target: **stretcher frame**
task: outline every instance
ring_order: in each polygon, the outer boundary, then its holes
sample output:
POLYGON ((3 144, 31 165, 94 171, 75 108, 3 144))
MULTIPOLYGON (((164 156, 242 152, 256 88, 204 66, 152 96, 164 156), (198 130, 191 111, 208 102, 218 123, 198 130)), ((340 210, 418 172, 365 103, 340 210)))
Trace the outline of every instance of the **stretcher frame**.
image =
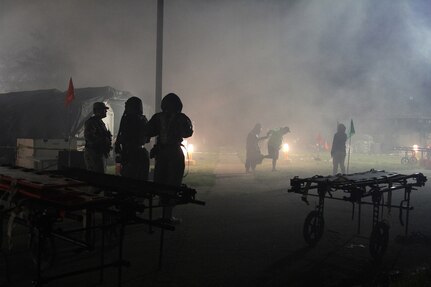
POLYGON ((422 173, 416 173, 408 175, 374 169, 364 172, 349 174, 340 174, 332 176, 321 176, 317 175, 309 178, 300 178, 296 176, 290 180, 290 187, 287 192, 297 193, 301 195, 301 199, 308 205, 308 197, 318 197, 318 202, 314 210, 308 214, 304 222, 303 231, 303 235, 306 242, 311 246, 316 245, 323 235, 324 225, 324 208, 326 199, 351 202, 352 206, 352 221, 354 218, 356 205, 358 206, 357 233, 360 234, 361 230, 362 205, 372 205, 372 230, 369 240, 369 250, 372 257, 376 259, 381 258, 386 251, 389 235, 389 226, 383 219, 383 209, 386 208, 390 214, 391 209, 399 209, 399 222, 405 229, 405 235, 408 236, 409 220, 410 211, 414 209, 410 204, 411 192, 419 187, 424 186, 427 179, 422 173), (403 198, 398 205, 393 204, 392 193, 399 190, 403 192, 403 198))
POLYGON ((124 229, 127 225, 136 224, 148 224, 148 233, 153 233, 153 227, 161 229, 159 256, 159 268, 161 268, 164 236, 164 230, 175 230, 174 226, 165 220, 153 218, 153 209, 166 207, 160 204, 153 204, 157 197, 167 197, 175 205, 192 203, 202 205, 206 203, 196 200, 196 190, 185 186, 175 187, 111 175, 101 174, 75 169, 60 171, 47 171, 43 172, 11 166, 0 166, 0 248, 2 244, 4 219, 8 219, 10 227, 14 222, 28 227, 36 250, 33 255, 37 272, 33 285, 42 286, 50 281, 90 272, 100 271, 100 282, 103 281, 104 269, 111 267, 117 267, 118 287, 122 284, 122 268, 131 264, 123 258, 124 229), (43 269, 49 266, 51 258, 45 259, 50 250, 54 238, 62 240, 88 250, 94 250, 96 245, 94 234, 96 230, 101 230, 100 255, 99 265, 50 276, 43 276, 43 269), (110 263, 105 262, 105 234, 113 228, 117 228, 118 252, 118 258, 110 263), (82 228, 75 228, 68 230, 59 230, 55 228, 56 222, 64 218, 86 221, 82 228), (79 240, 69 235, 78 232, 85 232, 85 240, 79 240), (16 214, 24 208, 30 212, 28 218, 22 218, 16 214), (76 219, 75 211, 82 212, 86 215, 76 219), (94 220, 96 214, 100 214, 101 222, 94 220), (147 217, 136 216, 142 214, 145 209, 147 217), (84 191, 90 189, 98 190, 94 193, 84 191))

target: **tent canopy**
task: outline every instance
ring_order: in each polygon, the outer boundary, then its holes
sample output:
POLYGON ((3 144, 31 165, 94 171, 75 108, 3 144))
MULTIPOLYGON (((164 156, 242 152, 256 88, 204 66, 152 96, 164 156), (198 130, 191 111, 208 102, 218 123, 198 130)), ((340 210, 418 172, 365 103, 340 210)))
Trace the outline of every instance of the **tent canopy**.
POLYGON ((109 104, 114 113, 114 129, 113 134, 115 135, 118 130, 119 124, 124 108, 124 102, 133 95, 129 92, 119 91, 111 87, 96 87, 92 88, 83 88, 75 89, 75 98, 67 107, 65 104, 67 90, 63 92, 55 89, 30 91, 15 92, 0 94, 0 104, 2 111, 0 114, 0 128, 2 132, 0 139, 0 162, 10 162, 11 152, 15 146, 17 138, 56 139, 66 139, 70 136, 72 137, 81 133, 85 122, 92 114, 92 106, 94 102, 105 102, 109 104))

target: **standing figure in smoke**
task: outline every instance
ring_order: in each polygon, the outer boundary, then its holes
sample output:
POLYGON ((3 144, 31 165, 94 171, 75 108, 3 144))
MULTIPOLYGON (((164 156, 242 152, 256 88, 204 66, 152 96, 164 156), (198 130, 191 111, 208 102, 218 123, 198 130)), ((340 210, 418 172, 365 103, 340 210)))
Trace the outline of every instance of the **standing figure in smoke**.
POLYGON ((106 161, 109 156, 110 150, 111 150, 112 136, 110 132, 106 127, 102 119, 106 117, 108 107, 102 102, 95 102, 93 105, 93 114, 85 123, 84 129, 85 147, 84 157, 87 170, 105 174, 106 166, 106 161))
POLYGON ((126 101, 124 114, 121 119, 119 130, 115 146, 115 151, 117 155, 116 160, 117 162, 121 163, 121 176, 142 180, 148 180, 149 170, 149 154, 144 145, 149 142, 149 138, 144 135, 144 128, 148 121, 143 112, 143 105, 141 100, 136 97, 131 97, 126 101))
MULTIPOLYGON (((161 102, 161 108, 162 112, 156 113, 149 121, 145 128, 145 132, 146 136, 153 137, 158 137, 155 145, 150 152, 150 157, 155 158, 154 181, 160 183, 176 186, 181 186, 185 167, 185 158, 181 146, 183 139, 192 136, 193 130, 191 120, 183 113, 181 113, 183 106, 179 97, 175 93, 170 93, 163 98, 161 102)), ((166 206, 163 209, 163 218, 172 223, 179 223, 181 220, 172 216, 173 205, 166 198, 162 198, 162 204, 166 206)))
POLYGON ((333 174, 336 175, 338 170, 338 166, 340 166, 341 173, 345 175, 345 163, 344 165, 346 154, 346 146, 347 136, 345 132, 346 128, 344 124, 338 124, 337 129, 337 131, 334 136, 331 151, 331 156, 333 160, 333 174))
POLYGON ((264 157, 261 153, 259 143, 261 141, 268 138, 268 135, 263 137, 259 137, 259 136, 261 132, 261 124, 257 123, 252 130, 248 133, 246 143, 246 158, 245 165, 246 173, 250 173, 250 168, 252 172, 255 172, 256 165, 262 163, 262 161, 264 157))
POLYGON ((268 150, 268 154, 265 158, 271 158, 272 160, 272 171, 276 171, 276 164, 279 157, 279 151, 281 147, 283 138, 284 135, 290 132, 290 131, 289 127, 283 127, 276 130, 272 130, 268 132, 269 138, 267 145, 268 150))

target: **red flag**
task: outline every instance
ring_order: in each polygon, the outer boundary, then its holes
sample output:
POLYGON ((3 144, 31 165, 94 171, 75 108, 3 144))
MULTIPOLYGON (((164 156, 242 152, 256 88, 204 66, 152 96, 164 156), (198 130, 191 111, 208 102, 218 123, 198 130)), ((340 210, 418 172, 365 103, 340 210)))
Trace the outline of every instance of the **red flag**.
POLYGON ((70 78, 69 85, 65 101, 65 105, 67 106, 68 105, 74 100, 75 96, 74 88, 72 78, 70 78))

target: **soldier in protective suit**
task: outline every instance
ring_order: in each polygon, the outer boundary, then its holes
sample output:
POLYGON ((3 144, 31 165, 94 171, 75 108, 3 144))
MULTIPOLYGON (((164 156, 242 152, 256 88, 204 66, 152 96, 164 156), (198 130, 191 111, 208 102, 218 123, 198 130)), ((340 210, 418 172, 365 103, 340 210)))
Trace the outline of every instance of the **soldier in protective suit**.
POLYGON ((144 128, 148 121, 143 112, 143 105, 141 100, 136 97, 130 97, 125 104, 125 110, 120 123, 119 131, 115 145, 115 151, 117 155, 117 159, 121 164, 121 175, 127 177, 143 180, 148 180, 149 168, 149 155, 147 149, 143 146, 149 142, 149 138, 144 136, 144 128))
MULTIPOLYGON (((185 167, 185 158, 181 146, 182 139, 192 136, 193 130, 191 120, 185 114, 181 113, 183 106, 179 97, 175 93, 170 93, 163 98, 161 102, 161 108, 162 112, 157 113, 151 118, 146 126, 145 131, 146 136, 153 137, 157 137, 157 141, 150 153, 150 158, 155 158, 154 181, 160 183, 177 186, 181 186, 185 167)), ((172 210, 173 206, 165 206, 163 214, 164 218, 174 223, 180 222, 172 216, 172 210)), ((169 201, 162 198, 162 203, 169 205, 169 201)))
POLYGON ((91 171, 102 173, 104 173, 106 169, 106 159, 108 158, 111 148, 112 135, 106 127, 102 119, 106 117, 108 107, 102 102, 95 102, 93 105, 93 115, 85 123, 84 131, 85 143, 85 151, 84 153, 86 168, 91 171))
POLYGON ((340 166, 341 173, 345 175, 345 163, 344 165, 346 154, 346 146, 347 136, 345 132, 346 128, 344 124, 338 124, 337 127, 337 131, 334 135, 331 151, 331 156, 333 160, 333 175, 336 175, 338 170, 338 166, 340 166))
POLYGON ((271 158, 272 160, 272 171, 276 171, 276 164, 279 157, 279 151, 281 147, 284 135, 290 132, 290 131, 289 127, 283 127, 276 130, 272 130, 268 132, 269 138, 267 145, 268 153, 267 158, 271 158))
POLYGON ((246 141, 246 158, 245 165, 246 173, 250 173, 250 168, 252 172, 254 172, 257 164, 261 164, 264 157, 261 152, 260 149, 259 142, 263 140, 268 138, 268 135, 263 137, 260 137, 261 129, 261 124, 257 123, 252 130, 248 133, 246 141))

